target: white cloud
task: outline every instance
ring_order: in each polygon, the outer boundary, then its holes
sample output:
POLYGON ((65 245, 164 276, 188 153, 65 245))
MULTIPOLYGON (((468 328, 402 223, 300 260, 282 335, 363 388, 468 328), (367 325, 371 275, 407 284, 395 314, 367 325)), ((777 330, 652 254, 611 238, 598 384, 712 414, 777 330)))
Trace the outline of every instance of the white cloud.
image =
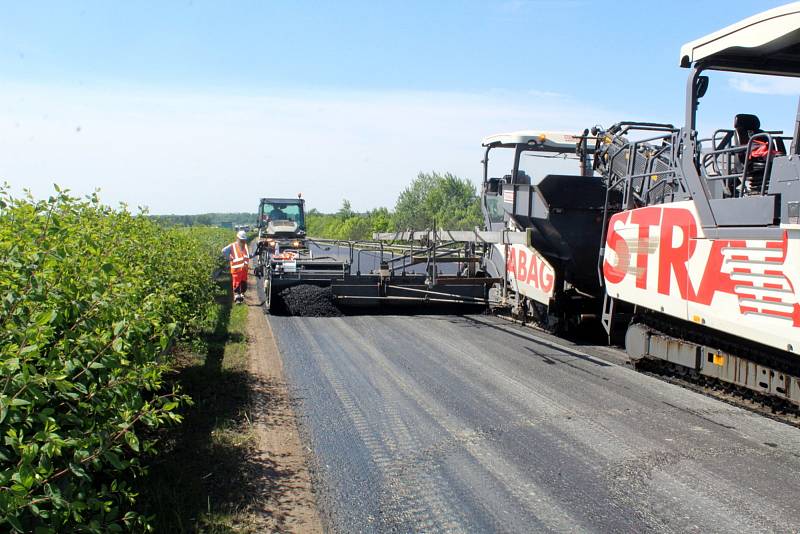
POLYGON ((0 91, 0 182, 7 180, 15 189, 30 188, 36 196, 48 195, 54 182, 83 194, 100 187, 104 202, 149 206, 154 213, 187 213, 255 210, 258 196, 293 195, 302 191, 310 206, 327 212, 337 209, 344 197, 350 199, 355 209, 363 210, 381 205, 392 206, 397 195, 419 171, 450 171, 478 182, 481 177, 481 137, 495 132, 530 128, 578 131, 597 123, 610 123, 610 113, 545 91, 522 95, 493 92, 489 95, 439 92, 272 91, 259 95, 225 92, 198 93, 149 89, 67 88, 4 85, 0 91))
POLYGON ((796 95, 800 94, 800 79, 772 76, 764 76, 741 74, 731 75, 728 81, 731 87, 741 92, 747 93, 773 95, 796 95))

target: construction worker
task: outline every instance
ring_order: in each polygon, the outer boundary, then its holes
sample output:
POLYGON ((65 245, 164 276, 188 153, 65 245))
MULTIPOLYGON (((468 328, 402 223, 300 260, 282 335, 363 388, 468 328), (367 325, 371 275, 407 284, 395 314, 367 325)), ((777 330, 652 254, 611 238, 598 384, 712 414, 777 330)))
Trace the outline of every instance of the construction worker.
POLYGON ((237 234, 237 240, 222 249, 222 254, 230 263, 231 278, 234 297, 234 303, 240 303, 244 302, 244 294, 247 289, 248 265, 251 258, 247 243, 247 233, 240 230, 237 234))

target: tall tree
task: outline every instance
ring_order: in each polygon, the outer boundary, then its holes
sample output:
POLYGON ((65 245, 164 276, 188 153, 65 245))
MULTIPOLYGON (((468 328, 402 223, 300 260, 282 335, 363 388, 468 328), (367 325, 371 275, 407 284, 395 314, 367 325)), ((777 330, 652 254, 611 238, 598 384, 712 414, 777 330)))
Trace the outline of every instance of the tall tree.
POLYGON ((350 201, 346 199, 342 199, 342 204, 338 212, 338 214, 342 219, 346 219, 352 216, 353 213, 350 201))
POLYGON ((443 174, 433 173, 420 173, 400 195, 395 207, 395 223, 398 229, 421 229, 433 227, 434 221, 438 228, 458 229, 471 229, 482 224, 479 199, 474 184, 468 180, 460 178, 448 172, 443 174))

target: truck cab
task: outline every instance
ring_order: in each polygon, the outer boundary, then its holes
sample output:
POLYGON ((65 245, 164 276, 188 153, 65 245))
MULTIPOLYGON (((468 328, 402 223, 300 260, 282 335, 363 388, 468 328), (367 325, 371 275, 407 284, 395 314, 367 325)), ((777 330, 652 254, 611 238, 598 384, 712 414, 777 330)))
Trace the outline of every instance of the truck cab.
POLYGON ((259 207, 257 225, 261 242, 265 243, 270 249, 275 249, 277 245, 278 249, 306 249, 306 233, 304 199, 299 198, 261 198, 259 207))

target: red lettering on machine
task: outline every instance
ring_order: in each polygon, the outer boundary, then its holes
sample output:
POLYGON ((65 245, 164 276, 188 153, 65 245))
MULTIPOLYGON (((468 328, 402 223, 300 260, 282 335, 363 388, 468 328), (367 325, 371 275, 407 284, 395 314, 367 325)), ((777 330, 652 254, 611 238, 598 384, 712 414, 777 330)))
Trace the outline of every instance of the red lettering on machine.
POLYGON ((519 245, 509 247, 509 254, 506 263, 507 274, 513 275, 514 280, 518 283, 528 285, 548 295, 552 295, 555 277, 553 269, 535 253, 519 245))
POLYGON ((645 207, 639 209, 615 214, 609 222, 603 273, 607 284, 623 292, 634 291, 626 280, 630 276, 635 277, 635 290, 654 293, 653 284, 658 294, 704 305, 711 306, 717 294, 731 294, 738 298, 740 313, 789 319, 795 327, 800 327, 800 297, 785 270, 789 240, 787 232, 783 233, 782 240, 715 240, 698 238, 698 224, 693 212, 685 208, 657 207, 645 207), (657 274, 651 279, 647 273, 656 266, 657 274), (635 265, 631 260, 632 254, 636 254, 635 265))

